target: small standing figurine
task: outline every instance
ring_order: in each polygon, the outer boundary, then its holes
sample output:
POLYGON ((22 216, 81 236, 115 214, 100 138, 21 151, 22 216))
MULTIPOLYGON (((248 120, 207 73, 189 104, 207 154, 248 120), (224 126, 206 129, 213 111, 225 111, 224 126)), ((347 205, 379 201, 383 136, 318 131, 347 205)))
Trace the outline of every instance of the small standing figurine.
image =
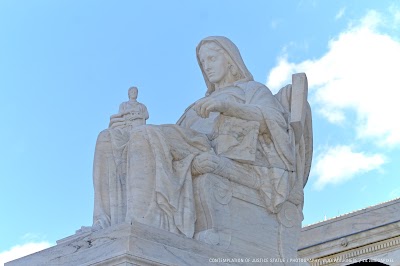
POLYGON ((146 124, 146 120, 150 117, 149 116, 147 109, 145 105, 137 101, 138 91, 137 87, 129 87, 128 93, 129 101, 124 102, 120 104, 119 109, 119 113, 111 117, 111 119, 118 117, 124 119, 118 119, 118 123, 115 124, 114 127, 118 127, 126 129, 131 129, 137 126, 144 125, 146 124))

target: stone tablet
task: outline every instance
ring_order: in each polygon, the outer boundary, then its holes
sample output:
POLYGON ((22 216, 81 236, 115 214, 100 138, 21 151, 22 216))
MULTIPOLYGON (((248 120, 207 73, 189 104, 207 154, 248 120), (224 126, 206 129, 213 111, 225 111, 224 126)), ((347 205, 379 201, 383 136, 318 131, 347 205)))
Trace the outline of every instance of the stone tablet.
POLYGON ((255 162, 256 149, 260 123, 256 121, 249 121, 228 116, 220 115, 216 124, 215 137, 213 140, 215 143, 215 150, 216 154, 231 159, 246 163, 255 162))

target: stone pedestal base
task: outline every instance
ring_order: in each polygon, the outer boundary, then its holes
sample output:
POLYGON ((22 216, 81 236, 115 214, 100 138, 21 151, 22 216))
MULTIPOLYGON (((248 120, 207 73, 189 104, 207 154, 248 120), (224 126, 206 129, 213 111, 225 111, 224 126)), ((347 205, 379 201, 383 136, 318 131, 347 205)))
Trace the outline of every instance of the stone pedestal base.
POLYGON ((297 264, 297 244, 300 231, 301 216, 296 206, 287 203, 283 204, 282 210, 278 215, 270 213, 265 208, 265 204, 258 191, 220 178, 210 173, 196 178, 194 185, 194 192, 196 203, 196 219, 194 239, 142 224, 138 222, 131 224, 120 224, 95 232, 82 232, 58 241, 56 246, 6 264, 6 266, 35 265, 166 265, 289 265, 297 264))
POLYGON ((74 235, 58 241, 56 246, 16 260, 6 264, 7 266, 46 265, 157 265, 186 265, 206 263, 209 259, 206 253, 211 252, 210 254, 220 254, 205 244, 161 230, 137 223, 132 225, 128 224, 124 224, 91 233, 83 233, 74 235))
POLYGON ((91 233, 83 233, 74 235, 58 241, 58 245, 25 257, 6 263, 6 266, 24 266, 28 265, 32 266, 41 265, 69 265, 73 266, 82 265, 205 265, 209 264, 216 265, 239 265, 244 264, 261 265, 261 263, 250 263, 260 258, 223 249, 217 246, 213 246, 159 229, 150 227, 139 223, 131 224, 123 224, 110 228, 91 233))

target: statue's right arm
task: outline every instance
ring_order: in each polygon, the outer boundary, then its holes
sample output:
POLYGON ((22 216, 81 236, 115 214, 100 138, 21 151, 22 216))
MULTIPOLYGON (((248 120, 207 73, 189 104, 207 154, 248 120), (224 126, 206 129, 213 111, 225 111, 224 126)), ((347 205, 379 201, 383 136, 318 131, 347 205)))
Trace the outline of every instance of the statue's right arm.
POLYGON ((110 117, 109 128, 114 128, 120 126, 124 126, 125 124, 125 120, 120 113, 119 114, 115 114, 110 117))
POLYGON ((192 164, 192 175, 197 176, 208 173, 212 173, 223 177, 229 180, 243 185, 252 188, 258 189, 260 186, 260 178, 254 172, 253 166, 241 163, 238 162, 225 157, 216 155, 215 153, 210 151, 211 152, 204 152, 196 156, 192 164))

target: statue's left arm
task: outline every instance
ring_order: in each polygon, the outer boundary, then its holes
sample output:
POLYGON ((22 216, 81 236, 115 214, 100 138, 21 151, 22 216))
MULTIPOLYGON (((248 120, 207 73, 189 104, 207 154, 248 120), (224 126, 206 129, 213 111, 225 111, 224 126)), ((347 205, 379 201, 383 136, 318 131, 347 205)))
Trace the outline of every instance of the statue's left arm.
POLYGON ((143 114, 143 117, 146 121, 149 117, 148 111, 145 105, 141 104, 142 110, 141 110, 143 114))

